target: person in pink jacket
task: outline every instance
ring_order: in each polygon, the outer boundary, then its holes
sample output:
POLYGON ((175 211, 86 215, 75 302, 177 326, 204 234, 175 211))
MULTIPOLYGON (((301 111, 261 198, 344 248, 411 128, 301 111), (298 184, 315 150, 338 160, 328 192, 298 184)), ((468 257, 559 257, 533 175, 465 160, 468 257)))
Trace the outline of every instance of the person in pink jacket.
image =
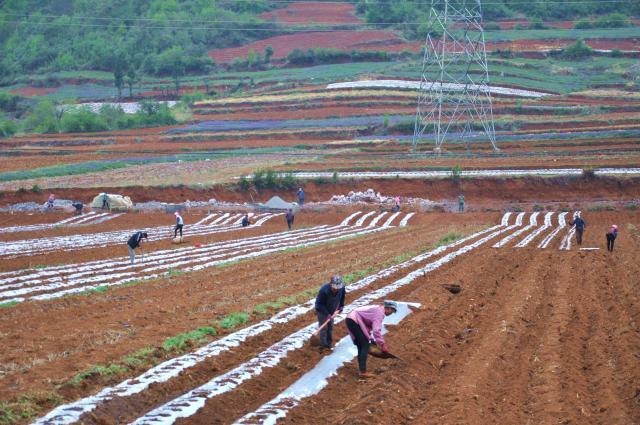
POLYGON ((373 376, 366 371, 366 363, 372 337, 375 343, 384 352, 388 352, 388 348, 381 333, 383 320, 385 316, 389 316, 397 311, 397 303, 393 301, 385 301, 383 306, 368 306, 356 308, 348 314, 345 322, 348 330, 353 342, 357 347, 358 351, 358 360, 360 376, 364 378, 373 376))

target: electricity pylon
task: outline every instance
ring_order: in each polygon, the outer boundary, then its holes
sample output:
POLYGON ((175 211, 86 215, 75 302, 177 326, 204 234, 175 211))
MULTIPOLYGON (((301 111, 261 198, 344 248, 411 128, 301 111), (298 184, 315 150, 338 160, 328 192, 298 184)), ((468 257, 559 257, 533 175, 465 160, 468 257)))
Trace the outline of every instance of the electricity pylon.
POLYGON ((420 88, 412 147, 415 152, 419 141, 427 138, 435 140, 435 151, 438 155, 444 142, 453 139, 464 140, 478 135, 475 130, 480 129, 488 139, 494 150, 498 150, 496 143, 484 35, 482 24, 482 13, 481 0, 431 0, 429 20, 432 31, 426 38, 420 88))

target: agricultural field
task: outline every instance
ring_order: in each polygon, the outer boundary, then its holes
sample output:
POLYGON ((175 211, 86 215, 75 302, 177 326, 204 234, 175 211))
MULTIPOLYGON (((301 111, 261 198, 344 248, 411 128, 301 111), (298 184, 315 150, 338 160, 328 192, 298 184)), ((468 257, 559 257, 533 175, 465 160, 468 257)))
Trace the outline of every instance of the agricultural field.
MULTIPOLYGON (((0 194, 0 425, 125 424, 425 424, 640 424, 640 296, 637 283, 640 265, 640 8, 631 2, 575 2, 564 9, 556 2, 487 2, 484 11, 491 100, 498 150, 493 150, 476 122, 468 139, 454 133, 436 154, 431 126, 413 150, 425 30, 437 37, 437 28, 425 27, 426 14, 418 2, 251 2, 139 1, 117 7, 86 0, 61 11, 59 2, 36 0, 0 4, 0 194), (368 357, 368 376, 361 375, 344 316, 362 306, 381 305, 386 299, 398 302, 396 311, 384 319, 383 333, 391 358, 368 357), (338 274, 347 290, 344 312, 335 318, 333 348, 317 347, 315 300, 318 289, 338 274), (129 210, 90 207, 101 193, 131 197, 129 210), (132 261, 126 242, 136 231, 148 234, 132 261), (608 251, 605 235, 616 224, 615 250, 608 251), (184 237, 176 236, 176 210, 184 220, 184 237), (82 214, 74 214, 73 201, 85 204, 82 214), (582 242, 578 219, 587 221, 582 242), (44 205, 51 193, 56 198, 51 209, 44 205), (296 218, 287 224, 289 207, 296 218)), ((444 100, 457 102, 466 87, 452 84, 444 87, 444 100)), ((458 65, 448 71, 482 78, 482 67, 458 65)))

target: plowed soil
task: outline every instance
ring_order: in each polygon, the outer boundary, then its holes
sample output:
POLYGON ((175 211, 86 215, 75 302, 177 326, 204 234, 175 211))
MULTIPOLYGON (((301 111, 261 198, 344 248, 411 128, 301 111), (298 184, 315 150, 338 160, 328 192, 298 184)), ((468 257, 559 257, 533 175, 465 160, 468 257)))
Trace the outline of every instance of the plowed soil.
MULTIPOLYGON (((307 202, 320 202, 329 200, 333 195, 347 194, 351 191, 361 191, 371 188, 388 196, 397 195, 405 197, 416 197, 442 201, 454 199, 462 190, 465 194, 470 208, 480 210, 485 207, 499 208, 506 203, 531 202, 562 202, 588 205, 591 201, 620 201, 640 198, 640 182, 638 178, 599 178, 592 180, 575 177, 540 178, 528 177, 523 178, 485 179, 481 178, 463 179, 461 185, 456 185, 448 179, 421 180, 405 179, 362 179, 349 182, 329 183, 307 182, 303 185, 307 202)), ((216 185, 209 189, 197 189, 186 187, 169 187, 159 188, 134 186, 123 188, 101 187, 93 189, 59 189, 54 191, 58 198, 87 200, 102 192, 117 193, 130 197, 135 202, 155 201, 172 202, 179 202, 214 199, 233 202, 265 202, 276 194, 289 201, 295 200, 295 191, 270 190, 248 193, 232 190, 226 185, 216 185)), ((0 192, 0 204, 8 204, 27 201, 44 202, 42 194, 10 192, 0 192)), ((16 215, 10 220, 7 225, 14 225, 19 219, 16 215)))
POLYGON ((274 20, 281 24, 301 24, 308 25, 312 23, 330 25, 359 23, 363 22, 355 16, 355 9, 354 5, 346 3, 303 2, 299 3, 294 2, 283 8, 261 14, 259 17, 266 20, 274 20))
POLYGON ((315 423, 320 415, 326 423, 344 424, 387 423, 439 423, 443 424, 522 423, 636 424, 640 422, 638 353, 640 349, 640 298, 635 277, 640 270, 636 258, 640 240, 636 229, 626 233, 613 255, 604 250, 604 231, 611 220, 637 225, 639 216, 610 215, 591 217, 593 231, 585 235, 585 246, 600 246, 600 251, 591 252, 526 249, 479 250, 464 258, 457 267, 451 267, 422 281, 419 287, 403 296, 403 300, 423 302, 424 308, 420 313, 412 315, 390 333, 388 340, 393 350, 403 361, 372 361, 371 366, 377 376, 366 384, 358 382, 353 363, 330 381, 329 389, 304 402, 283 422, 288 423, 315 423), (441 282, 457 282, 465 287, 461 295, 453 296, 433 285, 441 282))
MULTIPOLYGON (((19 394, 52 390, 56 384, 64 383, 79 373, 97 364, 107 364, 148 345, 161 345, 165 338, 183 332, 210 325, 212 321, 232 312, 249 311, 256 305, 317 287, 333 273, 346 274, 371 267, 378 270, 382 264, 399 255, 425 251, 449 231, 468 233, 499 219, 498 213, 459 217, 446 214, 423 215, 412 224, 413 228, 392 229, 362 238, 354 238, 310 248, 275 254, 225 267, 149 281, 135 287, 115 288, 104 294, 71 297, 45 302, 27 302, 4 311, 0 317, 0 334, 4 343, 0 359, 4 371, 0 380, 0 399, 10 399, 19 394)), ((104 382, 93 383, 89 381, 80 387, 67 389, 65 395, 72 398, 81 394, 88 394, 104 382)), ((322 220, 319 216, 301 214, 299 226, 307 226, 322 220)), ((75 253, 58 253, 57 258, 68 263, 85 259, 75 253)), ((335 223, 348 215, 348 210, 324 216, 335 223)), ((102 248, 102 252, 113 257, 113 248, 102 248)), ((167 248, 154 245, 153 249, 167 248)), ((284 226, 279 222, 279 232, 284 226)))

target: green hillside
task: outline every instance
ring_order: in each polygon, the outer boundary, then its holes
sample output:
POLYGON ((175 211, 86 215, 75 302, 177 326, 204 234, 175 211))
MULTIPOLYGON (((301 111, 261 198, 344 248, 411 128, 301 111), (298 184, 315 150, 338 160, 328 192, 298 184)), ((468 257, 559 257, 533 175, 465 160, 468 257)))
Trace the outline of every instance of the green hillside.
POLYGON ((228 0, 120 0, 110 1, 88 0, 7 0, 0 7, 0 74, 4 80, 19 74, 80 69, 113 71, 120 67, 125 74, 130 68, 152 75, 170 75, 176 66, 183 68, 184 72, 205 72, 212 64, 206 53, 210 48, 234 45, 275 34, 274 25, 257 19, 256 15, 271 8, 265 0, 246 1, 228 0))

